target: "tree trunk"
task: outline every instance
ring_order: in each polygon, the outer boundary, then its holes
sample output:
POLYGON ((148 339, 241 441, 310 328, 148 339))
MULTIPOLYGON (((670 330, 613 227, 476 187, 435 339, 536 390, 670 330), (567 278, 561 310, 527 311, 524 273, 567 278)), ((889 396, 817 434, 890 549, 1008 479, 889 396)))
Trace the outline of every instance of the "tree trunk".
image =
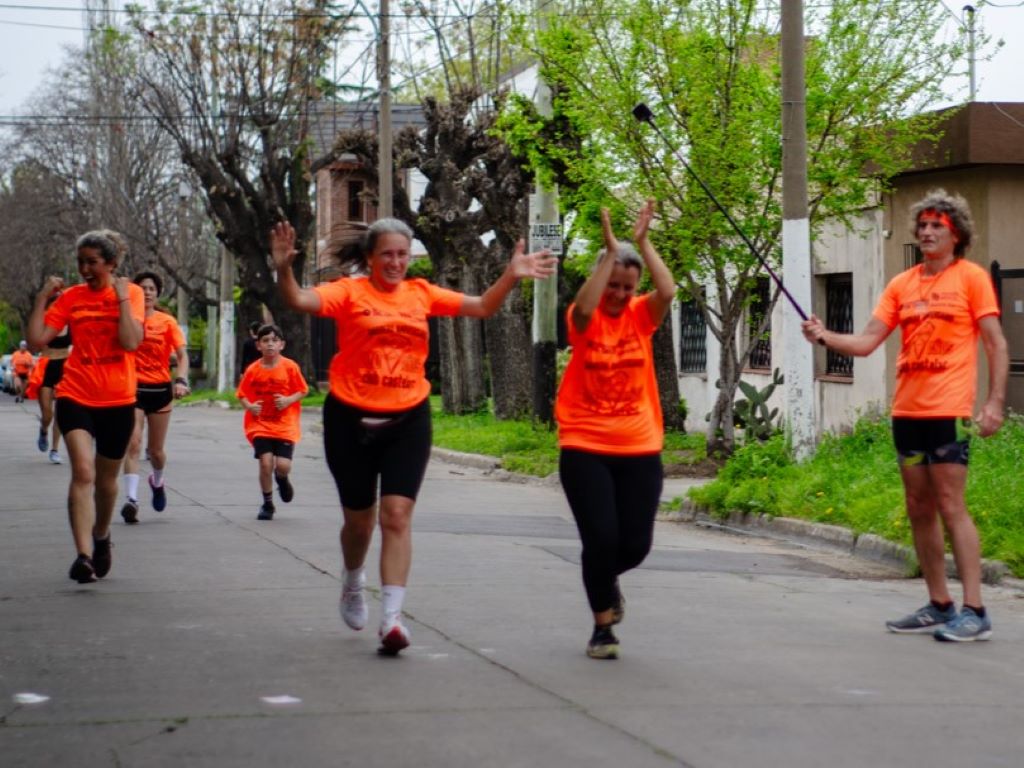
POLYGON ((529 416, 532 411, 532 343, 528 324, 524 314, 524 303, 521 287, 517 286, 496 315, 485 322, 487 350, 490 367, 494 412, 497 419, 511 419, 529 416))
MULTIPOLYGON (((482 326, 476 319, 464 317, 438 317, 442 406, 445 413, 462 414, 478 411, 487 405, 484 378, 482 326)), ((443 274, 441 282, 443 286, 471 295, 478 295, 480 291, 476 276, 466 262, 453 260, 443 274)))
POLYGON ((653 336, 652 343, 655 369, 661 406, 663 415, 663 424, 666 430, 684 431, 685 425, 678 408, 680 399, 677 370, 674 353, 672 329, 670 318, 665 318, 653 336))
POLYGON ((723 340, 719 362, 718 396, 710 416, 707 436, 708 452, 731 454, 735 446, 735 436, 733 410, 734 399, 740 372, 735 352, 735 333, 723 333, 723 340))

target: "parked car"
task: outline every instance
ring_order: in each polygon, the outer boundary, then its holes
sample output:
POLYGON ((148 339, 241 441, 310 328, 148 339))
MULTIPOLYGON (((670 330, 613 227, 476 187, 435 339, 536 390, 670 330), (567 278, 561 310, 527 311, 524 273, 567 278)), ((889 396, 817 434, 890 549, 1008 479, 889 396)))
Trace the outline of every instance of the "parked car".
POLYGON ((13 393, 14 389, 13 376, 13 369, 11 363, 11 354, 4 354, 0 359, 0 387, 4 393, 13 393))

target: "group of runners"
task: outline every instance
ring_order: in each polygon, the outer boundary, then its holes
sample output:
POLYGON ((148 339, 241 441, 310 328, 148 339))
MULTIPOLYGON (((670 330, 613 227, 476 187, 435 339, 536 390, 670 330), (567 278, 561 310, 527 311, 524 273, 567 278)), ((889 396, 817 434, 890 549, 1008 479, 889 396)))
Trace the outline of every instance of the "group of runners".
MULTIPOLYGON (((425 368, 429 316, 491 317, 519 280, 549 278, 557 261, 547 250, 528 254, 520 240, 501 276, 479 297, 407 278, 413 234, 405 223, 391 218, 354 228, 328 245, 346 276, 315 287, 300 287, 293 272, 296 235, 285 221, 268 233, 278 288, 289 309, 335 320, 338 341, 323 411, 324 451, 342 505, 340 619, 354 631, 368 625, 367 558, 375 528, 380 528, 380 651, 395 655, 411 642, 402 614, 412 559, 412 516, 430 455, 431 421, 425 368)), ((807 339, 848 355, 867 355, 899 324, 903 335, 892 418, 907 506, 931 603, 909 616, 886 623, 893 632, 933 631, 940 640, 982 640, 991 636, 991 621, 981 600, 979 539, 963 500, 968 454, 967 421, 972 418, 979 335, 989 360, 989 392, 978 417, 977 434, 992 435, 1002 423, 1008 363, 992 283, 981 269, 962 259, 974 231, 964 200, 936 189, 914 209, 913 229, 925 262, 895 278, 885 290, 863 334, 838 334, 813 316, 802 326, 807 339), (943 524, 950 535, 965 595, 958 612, 948 591, 943 566, 943 524)), ((619 579, 649 553, 663 480, 661 453, 664 437, 651 340, 676 295, 673 277, 648 237, 655 203, 647 200, 638 213, 630 243, 616 239, 607 211, 602 211, 604 248, 565 315, 572 354, 557 395, 559 475, 582 542, 582 577, 594 624, 585 652, 595 659, 615 659, 620 653, 613 627, 624 618, 625 602, 619 579), (652 290, 638 292, 645 267, 652 290)), ((125 522, 136 521, 141 425, 148 423, 153 507, 165 505, 163 440, 172 399, 188 392, 187 357, 174 320, 154 310, 162 281, 150 272, 133 282, 114 274, 124 251, 119 235, 104 231, 84 234, 76 246, 81 285, 66 287, 60 278, 50 278, 36 300, 27 330, 30 346, 50 347, 66 327, 75 341, 56 390, 56 418, 72 461, 69 512, 76 551, 70 578, 83 583, 104 577, 111 568, 110 526, 122 462, 125 469, 125 522), (167 361, 175 355, 178 375, 172 382, 167 361)), ((246 367, 236 394, 245 409, 244 429, 259 462, 260 520, 274 518, 273 485, 285 503, 295 495, 289 477, 306 383, 295 363, 282 355, 286 342, 279 327, 269 323, 253 330, 255 360, 246 367)))

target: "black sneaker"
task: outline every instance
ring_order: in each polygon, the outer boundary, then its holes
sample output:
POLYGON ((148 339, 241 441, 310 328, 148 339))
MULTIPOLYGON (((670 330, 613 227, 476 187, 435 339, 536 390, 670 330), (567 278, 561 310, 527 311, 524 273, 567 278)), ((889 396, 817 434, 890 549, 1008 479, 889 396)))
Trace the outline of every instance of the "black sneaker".
POLYGON ((265 503, 261 505, 258 511, 257 520, 271 520, 276 510, 273 504, 265 503))
POLYGON ((126 524, 136 524, 138 521, 138 512, 139 510, 137 501, 130 499, 129 498, 123 506, 120 513, 126 524))
POLYGON ((37 440, 37 445, 38 449, 42 452, 47 452, 49 446, 48 441, 48 437, 46 431, 40 430, 37 440))
POLYGON ((93 539, 94 547, 92 562, 96 578, 103 578, 109 573, 112 563, 112 542, 108 533, 108 537, 104 539, 93 539))
POLYGON ((617 578, 614 585, 614 599, 612 607, 612 624, 616 625, 622 622, 624 618, 625 606, 625 600, 619 585, 617 578))
POLYGON ((69 578, 81 584, 92 583, 97 580, 92 559, 85 555, 80 554, 73 563, 69 572, 69 578))
POLYGON ((288 476, 275 475, 275 479, 277 483, 279 493, 281 500, 285 503, 291 502, 294 497, 294 489, 290 482, 288 476))
POLYGON ((166 493, 163 483, 159 486, 155 486, 152 473, 147 480, 152 492, 152 504, 154 511, 161 512, 166 508, 167 500, 166 493))
POLYGON ((613 633, 610 626, 595 626, 592 636, 587 646, 586 653, 590 658, 599 659, 617 659, 619 652, 619 642, 613 633))

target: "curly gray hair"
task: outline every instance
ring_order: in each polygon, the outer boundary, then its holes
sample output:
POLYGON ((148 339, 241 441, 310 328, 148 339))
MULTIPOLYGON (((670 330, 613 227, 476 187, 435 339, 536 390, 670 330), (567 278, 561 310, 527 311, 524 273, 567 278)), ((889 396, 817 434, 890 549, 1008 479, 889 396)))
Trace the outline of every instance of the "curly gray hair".
POLYGON ((931 190, 920 200, 911 207, 911 232, 916 238, 919 221, 921 214, 931 211, 947 215, 952 223, 957 241, 954 247, 954 255, 958 258, 963 257, 967 249, 971 244, 974 232, 974 224, 967 201, 960 195, 947 193, 945 189, 936 188, 931 190))

